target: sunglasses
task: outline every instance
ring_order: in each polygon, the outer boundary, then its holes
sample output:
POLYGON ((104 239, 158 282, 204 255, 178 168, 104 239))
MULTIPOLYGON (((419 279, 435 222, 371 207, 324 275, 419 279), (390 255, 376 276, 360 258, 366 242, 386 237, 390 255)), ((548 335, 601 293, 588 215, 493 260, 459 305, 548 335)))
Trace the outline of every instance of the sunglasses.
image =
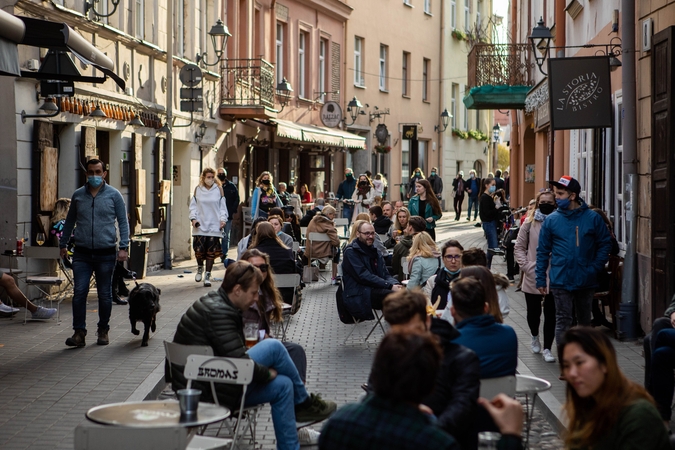
POLYGON ((269 265, 267 264, 262 264, 258 266, 254 265, 253 266, 258 268, 261 272, 267 272, 269 267, 269 265))

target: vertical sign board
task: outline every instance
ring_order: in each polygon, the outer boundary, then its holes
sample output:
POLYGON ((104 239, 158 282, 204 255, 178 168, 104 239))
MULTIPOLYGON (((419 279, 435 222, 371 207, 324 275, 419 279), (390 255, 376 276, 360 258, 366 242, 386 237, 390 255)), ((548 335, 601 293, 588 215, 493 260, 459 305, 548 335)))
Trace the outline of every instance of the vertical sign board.
POLYGON ((417 140, 417 126, 415 125, 403 125, 402 129, 403 139, 410 140, 417 140))
POLYGON ((551 129, 558 130, 596 128, 607 128, 612 126, 611 82, 610 77, 609 58, 605 56, 586 57, 554 58, 548 59, 550 113, 551 129))

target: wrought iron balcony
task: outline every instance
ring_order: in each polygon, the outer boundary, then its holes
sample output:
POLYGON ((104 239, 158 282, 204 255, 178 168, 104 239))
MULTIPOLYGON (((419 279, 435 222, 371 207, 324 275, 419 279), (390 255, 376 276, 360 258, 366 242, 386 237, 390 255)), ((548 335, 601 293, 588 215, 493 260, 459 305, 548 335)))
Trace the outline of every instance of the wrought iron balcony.
POLYGON ((233 59, 225 61, 226 67, 222 70, 220 115, 227 118, 275 118, 274 102, 275 98, 275 75, 274 66, 261 58, 256 59, 233 59))
POLYGON ((472 88, 463 101, 468 109, 522 109, 524 105, 525 95, 535 83, 530 74, 533 65, 530 61, 529 53, 531 50, 527 44, 474 44, 468 56, 468 87, 472 88))

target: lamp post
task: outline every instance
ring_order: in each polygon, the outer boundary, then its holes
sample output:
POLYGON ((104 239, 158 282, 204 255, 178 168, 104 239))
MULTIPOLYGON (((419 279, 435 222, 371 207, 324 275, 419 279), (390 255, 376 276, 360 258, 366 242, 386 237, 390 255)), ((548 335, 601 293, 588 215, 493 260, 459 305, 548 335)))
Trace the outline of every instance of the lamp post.
POLYGON ((500 135, 501 129, 498 123, 493 126, 493 145, 492 166, 492 170, 493 174, 498 168, 498 144, 500 140, 500 135))
POLYGON ((348 126, 353 125, 357 118, 359 114, 366 114, 362 110, 363 106, 357 98, 353 96, 353 99, 348 103, 347 107, 347 111, 349 114, 352 121, 350 124, 344 124, 348 126))
POLYGON ((545 76, 548 75, 543 71, 542 67, 548 55, 551 41, 553 37, 549 29, 545 25, 542 17, 537 24, 537 26, 533 28, 532 33, 528 38, 531 44, 534 58, 537 65, 541 73, 545 76))
POLYGON ((281 82, 277 84, 276 88, 276 92, 277 100, 281 106, 281 109, 277 112, 281 113, 285 107, 290 101, 293 90, 290 84, 284 76, 281 82))
POLYGON ((222 55, 228 40, 231 35, 221 19, 217 19, 216 23, 207 34, 211 37, 212 44, 216 57, 216 61, 212 63, 206 62, 207 53, 206 51, 196 55, 196 63, 200 63, 204 66, 216 66, 222 59, 222 55), (216 40, 220 40, 220 45, 219 47, 216 40))
POLYGON ((441 114, 440 116, 441 120, 441 125, 436 125, 434 126, 434 130, 439 133, 439 134, 444 132, 447 128, 449 124, 449 119, 453 116, 448 112, 447 107, 441 114))

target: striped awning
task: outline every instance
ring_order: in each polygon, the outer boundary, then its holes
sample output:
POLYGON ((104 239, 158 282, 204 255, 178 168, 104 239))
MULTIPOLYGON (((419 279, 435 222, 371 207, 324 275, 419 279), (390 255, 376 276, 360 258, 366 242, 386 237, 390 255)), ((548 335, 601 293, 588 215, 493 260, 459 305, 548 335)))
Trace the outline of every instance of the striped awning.
POLYGON ((324 145, 335 147, 355 149, 366 149, 366 138, 349 132, 336 129, 331 129, 309 124, 300 124, 293 122, 274 118, 273 122, 277 124, 277 136, 302 142, 324 145))

